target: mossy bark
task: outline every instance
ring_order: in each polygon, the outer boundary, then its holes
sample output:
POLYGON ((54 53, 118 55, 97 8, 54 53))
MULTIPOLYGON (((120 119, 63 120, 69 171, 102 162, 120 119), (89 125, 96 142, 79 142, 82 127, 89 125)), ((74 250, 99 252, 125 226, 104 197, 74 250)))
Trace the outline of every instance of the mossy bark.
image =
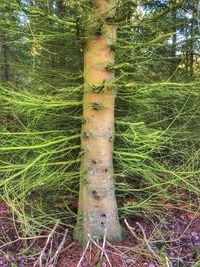
POLYGON ((87 241, 89 233, 94 238, 102 239, 105 234, 108 240, 120 240, 122 237, 121 227, 119 223, 115 193, 115 187, 113 175, 113 153, 114 131, 114 108, 116 93, 113 83, 114 79, 114 74, 110 67, 114 64, 115 58, 113 47, 116 41, 116 26, 111 21, 115 14, 116 6, 116 0, 109 1, 103 0, 97 0, 93 2, 91 14, 93 20, 86 32, 87 40, 84 55, 84 73, 85 85, 83 103, 83 119, 81 143, 82 149, 82 156, 79 203, 78 219, 75 231, 74 237, 81 242, 87 241))

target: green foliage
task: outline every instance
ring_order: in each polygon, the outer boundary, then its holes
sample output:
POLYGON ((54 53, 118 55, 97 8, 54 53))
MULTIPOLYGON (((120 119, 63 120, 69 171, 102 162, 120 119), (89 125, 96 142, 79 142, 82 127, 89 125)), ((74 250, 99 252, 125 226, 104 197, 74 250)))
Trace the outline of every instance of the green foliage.
MULTIPOLYGON (((12 80, 0 84, 0 102, 1 107, 0 122, 0 180, 1 200, 7 202, 23 228, 23 235, 33 235, 47 228, 59 218, 65 226, 71 229, 76 218, 76 204, 78 196, 80 158, 80 131, 82 120, 82 109, 81 102, 83 91, 82 52, 87 36, 83 37, 82 27, 81 23, 87 23, 81 12, 85 9, 81 0, 73 6, 74 1, 66 1, 65 12, 59 13, 58 1, 52 1, 49 6, 43 1, 39 1, 30 7, 28 1, 17 1, 1 2, 1 20, 6 7, 15 18, 11 28, 4 27, 9 38, 8 44, 11 51, 15 51, 15 57, 8 55, 13 59, 9 63, 12 68, 12 80)), ((114 86, 117 90, 116 113, 116 132, 114 158, 116 189, 121 217, 126 217, 133 214, 150 213, 158 214, 163 211, 166 201, 175 201, 184 207, 183 195, 187 194, 194 198, 199 194, 199 189, 200 109, 200 91, 199 73, 195 72, 191 78, 184 64, 187 40, 182 41, 176 46, 177 52, 172 61, 172 45, 170 41, 173 34, 171 9, 161 4, 156 6, 143 5, 143 14, 134 15, 135 9, 122 11, 123 1, 120 1, 119 16, 125 14, 126 19, 118 19, 118 41, 115 48, 117 59, 115 66, 116 78, 114 86), (162 13, 167 14, 166 20, 162 13)), ((188 23, 183 14, 184 7, 179 5, 178 15, 177 33, 188 23)), ((192 201, 186 206, 189 210, 192 201)))

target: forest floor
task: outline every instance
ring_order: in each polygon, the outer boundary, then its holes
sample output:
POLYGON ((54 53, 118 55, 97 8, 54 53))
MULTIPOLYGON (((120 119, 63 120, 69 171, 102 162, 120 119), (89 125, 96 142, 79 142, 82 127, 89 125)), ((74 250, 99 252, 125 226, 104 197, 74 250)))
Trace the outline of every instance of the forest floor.
POLYGON ((77 266, 82 267, 126 267, 130 266, 137 267, 190 267, 188 266, 200 267, 200 217, 198 212, 186 211, 181 210, 177 207, 173 207, 168 215, 162 215, 160 219, 156 218, 142 217, 131 217, 122 222, 125 232, 125 238, 123 242, 112 244, 106 241, 102 244, 92 240, 88 243, 87 251, 84 251, 78 243, 73 241, 70 231, 66 231, 57 225, 48 233, 42 233, 42 235, 29 238, 22 238, 19 230, 18 223, 14 221, 11 212, 5 203, 0 203, 0 267, 56 267, 73 267, 77 266))

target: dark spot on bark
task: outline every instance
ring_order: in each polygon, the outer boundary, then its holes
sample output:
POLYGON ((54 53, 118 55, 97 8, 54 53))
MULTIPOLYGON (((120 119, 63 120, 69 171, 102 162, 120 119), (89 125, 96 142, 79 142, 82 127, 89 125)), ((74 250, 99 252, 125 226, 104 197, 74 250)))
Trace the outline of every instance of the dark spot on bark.
POLYGON ((105 170, 106 174, 108 171, 108 169, 106 167, 105 170))
POLYGON ((104 212, 103 214, 102 212, 101 217, 106 218, 106 214, 104 212))
POLYGON ((93 85, 91 88, 93 92, 97 93, 101 93, 104 89, 105 86, 103 82, 102 84, 98 85, 93 85))
POLYGON ((82 135, 83 138, 88 139, 89 137, 88 133, 85 131, 84 131, 82 135))
POLYGON ((97 28, 95 32, 95 35, 100 36, 98 35, 102 35, 102 29, 101 28, 97 28))
POLYGON ((82 120, 82 124, 85 124, 87 121, 84 117, 82 120))
POLYGON ((82 148, 79 154, 79 156, 83 156, 85 154, 85 150, 83 149, 82 148))
POLYGON ((92 103, 92 109, 98 111, 103 109, 103 105, 101 103, 97 103, 96 102, 92 103))
POLYGON ((102 227, 105 223, 103 222, 101 222, 102 227))
POLYGON ((114 17, 105 17, 105 22, 109 24, 112 24, 114 21, 114 17))
POLYGON ((83 181, 86 185, 87 184, 89 183, 87 179, 85 178, 84 177, 83 181))
POLYGON ((110 46, 110 50, 111 52, 115 52, 116 48, 117 47, 113 44, 111 45, 110 46))
POLYGON ((112 64, 108 64, 105 68, 106 71, 114 71, 114 65, 112 64))
POLYGON ((97 164, 97 161, 96 160, 92 160, 91 163, 95 165, 97 164))
POLYGON ((100 200, 100 196, 96 193, 98 192, 94 190, 92 192, 93 197, 97 200, 100 200))
POLYGON ((113 140, 113 136, 110 136, 109 138, 109 142, 112 142, 113 140))
POLYGON ((103 26, 104 22, 100 19, 99 18, 98 24, 95 30, 95 35, 97 35, 98 36, 103 34, 103 26))

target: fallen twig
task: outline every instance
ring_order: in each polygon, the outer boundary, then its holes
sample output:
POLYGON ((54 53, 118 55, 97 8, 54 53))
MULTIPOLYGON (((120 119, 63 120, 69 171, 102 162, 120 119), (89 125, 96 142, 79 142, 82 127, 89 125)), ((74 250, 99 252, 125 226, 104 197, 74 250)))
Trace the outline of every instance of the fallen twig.
POLYGON ((128 223, 126 219, 124 219, 124 221, 127 227, 135 238, 139 241, 141 241, 138 236, 137 236, 133 230, 133 229, 128 223))
POLYGON ((89 238, 87 244, 83 253, 78 263, 77 267, 81 267, 81 263, 83 260, 85 256, 89 246, 91 242, 91 239, 89 233, 88 236, 89 238))
POLYGON ((53 265, 51 266, 56 266, 56 262, 57 264, 58 257, 63 247, 66 240, 67 235, 68 231, 69 230, 65 230, 65 232, 62 240, 59 245, 57 250, 56 251, 54 255, 50 260, 48 263, 49 264, 53 265))
POLYGON ((136 222, 136 223, 139 227, 142 232, 142 233, 144 240, 145 243, 149 251, 154 257, 160 261, 161 259, 160 258, 154 251, 151 247, 146 236, 144 229, 140 223, 136 222))
POLYGON ((99 245, 90 237, 92 242, 95 246, 101 250, 103 256, 104 254, 110 267, 112 267, 112 265, 107 254, 105 250, 105 247, 104 249, 99 245))
POLYGON ((107 229, 106 227, 104 236, 103 240, 102 249, 100 259, 102 260, 105 248, 106 241, 107 229))
POLYGON ((33 267, 36 267, 39 262, 39 266, 42 267, 43 267, 43 259, 45 256, 46 249, 52 237, 55 232, 55 231, 59 224, 59 220, 58 219, 55 225, 49 234, 47 238, 47 240, 43 249, 40 253, 40 255, 38 259, 34 264, 33 267))

